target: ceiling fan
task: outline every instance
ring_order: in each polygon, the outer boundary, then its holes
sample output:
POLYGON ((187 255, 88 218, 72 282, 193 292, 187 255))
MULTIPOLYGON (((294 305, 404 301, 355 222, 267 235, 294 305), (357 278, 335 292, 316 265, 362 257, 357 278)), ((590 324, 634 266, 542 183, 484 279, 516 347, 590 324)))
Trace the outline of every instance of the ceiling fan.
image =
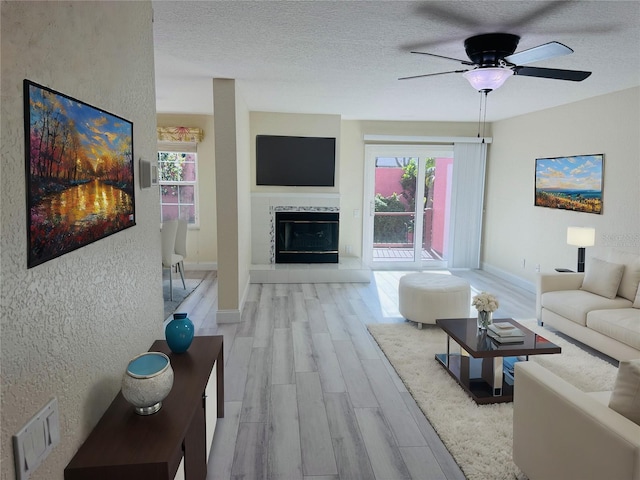
POLYGON ((554 41, 515 53, 520 37, 514 34, 502 33, 486 33, 467 38, 464 42, 465 50, 469 60, 462 60, 450 57, 424 52, 412 51, 411 53, 431 56, 455 61, 472 68, 404 77, 399 80, 412 79, 454 73, 461 73, 477 91, 486 93, 499 88, 510 76, 515 75, 573 81, 582 81, 590 76, 591 72, 585 71, 545 68, 525 66, 527 64, 573 53, 572 49, 558 42, 554 41))

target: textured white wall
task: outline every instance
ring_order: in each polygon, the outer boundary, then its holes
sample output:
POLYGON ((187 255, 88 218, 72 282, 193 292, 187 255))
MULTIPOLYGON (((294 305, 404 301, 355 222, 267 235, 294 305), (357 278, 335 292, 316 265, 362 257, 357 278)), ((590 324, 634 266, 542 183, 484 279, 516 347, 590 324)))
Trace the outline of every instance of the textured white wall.
POLYGON ((162 337, 163 308, 162 303, 158 193, 158 188, 138 189, 138 158, 153 159, 156 153, 155 136, 155 107, 151 2, 1 2, 1 187, 0 200, 1 238, 1 359, 2 369, 1 410, 2 479, 14 479, 11 436, 53 396, 59 397, 61 441, 32 479, 62 480, 63 470, 120 388, 121 375, 129 358, 148 349, 154 339, 162 337), (27 78, 134 122, 134 151, 136 174, 136 226, 33 268, 26 268, 26 219, 22 80, 27 78))
POLYGON ((521 282, 525 288, 534 288, 537 264, 544 273, 557 267, 576 268, 577 248, 566 244, 566 230, 568 226, 596 227, 596 246, 587 250, 587 255, 608 247, 640 253, 640 145, 638 138, 640 127, 640 87, 607 95, 494 123, 493 128, 493 142, 489 149, 485 203, 485 221, 482 258, 486 268, 502 276, 521 282), (535 158, 604 153, 603 213, 599 215, 533 207, 535 158), (525 268, 522 268, 522 259, 526 259, 525 268))

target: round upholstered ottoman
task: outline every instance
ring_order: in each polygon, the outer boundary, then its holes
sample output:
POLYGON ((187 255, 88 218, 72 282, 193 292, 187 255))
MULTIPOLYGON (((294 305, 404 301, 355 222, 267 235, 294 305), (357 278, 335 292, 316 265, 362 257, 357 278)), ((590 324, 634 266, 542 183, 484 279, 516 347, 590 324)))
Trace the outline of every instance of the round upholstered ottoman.
POLYGON ((420 329, 423 323, 435 324, 435 320, 439 318, 467 318, 470 313, 470 284, 462 278, 450 275, 431 273, 412 273, 401 277, 399 283, 399 312, 407 319, 417 323, 420 329))

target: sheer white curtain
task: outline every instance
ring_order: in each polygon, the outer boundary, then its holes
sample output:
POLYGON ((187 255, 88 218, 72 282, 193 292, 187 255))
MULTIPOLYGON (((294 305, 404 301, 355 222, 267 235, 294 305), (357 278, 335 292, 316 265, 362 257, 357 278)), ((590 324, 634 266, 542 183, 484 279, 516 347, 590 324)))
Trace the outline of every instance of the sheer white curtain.
POLYGON ((454 143, 454 162, 452 187, 448 266, 450 268, 480 268, 480 254, 486 162, 486 143, 454 143))

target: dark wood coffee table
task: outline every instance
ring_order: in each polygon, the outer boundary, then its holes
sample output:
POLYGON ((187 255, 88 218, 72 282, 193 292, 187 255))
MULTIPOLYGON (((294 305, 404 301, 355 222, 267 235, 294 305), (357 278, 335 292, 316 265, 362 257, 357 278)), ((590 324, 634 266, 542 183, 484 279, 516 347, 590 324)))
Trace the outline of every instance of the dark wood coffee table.
POLYGON ((528 360, 529 355, 551 354, 560 353, 561 348, 523 326, 511 318, 494 319, 494 323, 499 322, 508 322, 516 326, 526 334, 522 342, 506 344, 499 343, 477 328, 476 318, 462 318, 460 319, 437 319, 435 323, 447 333, 447 352, 435 355, 436 360, 440 362, 446 370, 478 404, 511 402, 513 398, 513 378, 505 374, 505 362, 511 366, 515 361, 528 360), (454 353, 450 350, 452 338, 460 349, 454 353))

